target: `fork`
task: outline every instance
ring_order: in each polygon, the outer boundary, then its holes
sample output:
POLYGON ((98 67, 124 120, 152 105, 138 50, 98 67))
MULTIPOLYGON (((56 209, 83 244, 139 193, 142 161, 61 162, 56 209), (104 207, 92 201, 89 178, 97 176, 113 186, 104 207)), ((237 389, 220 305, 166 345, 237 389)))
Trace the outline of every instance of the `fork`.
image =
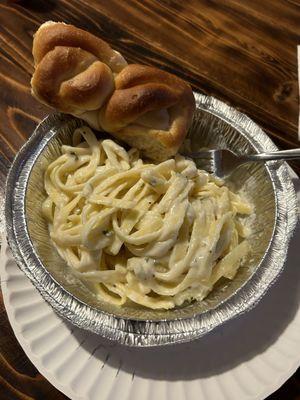
POLYGON ((223 178, 228 177, 235 169, 244 164, 250 162, 262 162, 274 160, 283 160, 300 159, 300 149, 295 149, 280 151, 263 153, 253 154, 238 154, 226 149, 219 149, 215 150, 211 150, 187 153, 183 154, 186 156, 197 161, 197 168, 206 170, 206 171, 214 174, 218 177, 223 178))

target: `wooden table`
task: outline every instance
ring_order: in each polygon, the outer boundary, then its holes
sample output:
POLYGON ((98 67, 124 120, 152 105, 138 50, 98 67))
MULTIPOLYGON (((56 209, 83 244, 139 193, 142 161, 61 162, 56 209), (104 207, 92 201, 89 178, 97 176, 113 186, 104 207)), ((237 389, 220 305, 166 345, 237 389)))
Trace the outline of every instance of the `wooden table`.
MULTIPOLYGON (((5 177, 16 152, 32 132, 36 125, 50 110, 32 98, 30 92, 30 79, 33 68, 31 50, 33 33, 41 23, 48 20, 63 21, 74 24, 102 37, 123 54, 129 61, 155 65, 177 74, 191 83, 194 89, 216 97, 242 110, 261 126, 282 149, 300 147, 297 135, 298 107, 298 92, 296 46, 300 43, 300 5, 299 0, 148 0, 135 1, 127 0, 40 0, 8 1, 0 0, 0 208, 5 177)), ((38 372, 28 359, 14 337, 8 321, 0 294, 0 399, 62 399, 66 398, 50 385, 38 372)), ((300 400, 300 375, 299 370, 280 390, 268 399, 300 400)), ((294 165, 295 171, 300 172, 300 163, 294 165)))

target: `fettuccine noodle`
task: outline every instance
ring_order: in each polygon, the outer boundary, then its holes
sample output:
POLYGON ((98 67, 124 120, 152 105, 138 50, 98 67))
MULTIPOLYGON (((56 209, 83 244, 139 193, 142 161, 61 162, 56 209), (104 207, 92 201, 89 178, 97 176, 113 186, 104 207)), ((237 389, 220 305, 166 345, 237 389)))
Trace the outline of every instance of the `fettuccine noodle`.
POLYGON ((83 281, 87 282, 97 295, 106 301, 121 306, 129 300, 152 309, 169 309, 194 300, 202 300, 212 290, 215 283, 222 277, 233 279, 243 259, 250 251, 246 237, 248 233, 242 221, 242 215, 249 215, 253 208, 239 196, 228 189, 223 182, 196 167, 194 162, 179 155, 159 164, 146 163, 140 159, 138 150, 134 149, 127 151, 110 139, 99 140, 87 126, 75 130, 73 137, 73 146, 62 145, 62 155, 49 165, 44 178, 45 189, 48 196, 43 205, 43 212, 48 221, 51 238, 59 254, 83 281))

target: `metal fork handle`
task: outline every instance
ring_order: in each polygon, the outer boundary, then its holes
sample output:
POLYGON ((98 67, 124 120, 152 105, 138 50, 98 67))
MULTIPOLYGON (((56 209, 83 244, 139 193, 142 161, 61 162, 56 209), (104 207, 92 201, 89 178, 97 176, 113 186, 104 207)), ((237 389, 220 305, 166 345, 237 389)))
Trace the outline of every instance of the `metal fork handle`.
POLYGON ((242 156, 242 160, 246 162, 247 161, 260 161, 279 160, 283 160, 300 159, 300 149, 298 148, 299 149, 295 149, 280 151, 272 152, 255 154, 242 156))

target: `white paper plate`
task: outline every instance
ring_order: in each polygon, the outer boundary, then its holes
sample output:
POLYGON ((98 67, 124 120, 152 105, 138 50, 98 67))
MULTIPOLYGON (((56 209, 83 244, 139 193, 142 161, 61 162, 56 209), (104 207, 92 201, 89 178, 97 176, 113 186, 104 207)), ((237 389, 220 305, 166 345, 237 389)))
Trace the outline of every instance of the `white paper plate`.
MULTIPOLYGON (((73 400, 150 400, 154 399, 165 400, 256 400, 263 399, 280 387, 296 370, 300 363, 300 283, 299 250, 300 230, 299 225, 291 244, 286 267, 282 275, 254 310, 228 323, 204 337, 191 343, 155 348, 131 348, 123 347, 107 341, 96 335, 80 330, 58 317, 16 265, 5 242, 2 247, 0 261, 1 283, 5 305, 10 322, 17 338, 27 355, 41 373, 57 388, 73 400)), ((299 180, 295 180, 295 184, 299 194, 299 180)))

